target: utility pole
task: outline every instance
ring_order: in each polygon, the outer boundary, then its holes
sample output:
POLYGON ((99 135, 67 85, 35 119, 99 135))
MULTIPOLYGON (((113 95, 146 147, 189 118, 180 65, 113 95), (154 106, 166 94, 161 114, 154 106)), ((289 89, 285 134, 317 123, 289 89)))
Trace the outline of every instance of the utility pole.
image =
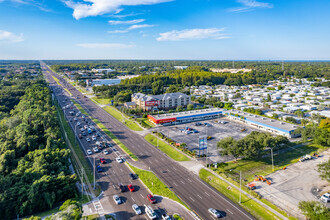
POLYGON ((241 170, 240 172, 240 192, 239 203, 241 203, 241 189, 242 191, 241 186, 241 170))
POLYGON ((81 180, 82 184, 81 182, 82 188, 82 197, 83 199, 84 187, 84 180, 83 182, 84 175, 83 177, 84 172, 84 168, 82 166, 82 172, 81 177, 82 175, 81 180))
POLYGON ((94 158, 94 167, 93 165, 94 169, 93 173, 94 175, 94 191, 95 189, 95 155, 94 158))
POLYGON ((273 148, 271 148, 271 152, 272 162, 272 170, 274 173, 274 166, 273 153, 273 148))

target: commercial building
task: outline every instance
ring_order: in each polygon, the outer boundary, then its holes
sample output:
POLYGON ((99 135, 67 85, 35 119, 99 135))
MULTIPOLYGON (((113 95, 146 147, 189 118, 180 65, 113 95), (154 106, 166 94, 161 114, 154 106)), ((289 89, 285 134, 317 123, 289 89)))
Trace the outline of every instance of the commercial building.
POLYGON ((177 108, 179 106, 186 107, 190 102, 190 96, 187 95, 179 92, 175 93, 170 93, 159 95, 147 95, 140 93, 136 93, 131 95, 132 102, 135 102, 137 106, 145 111, 148 111, 161 109, 165 109, 165 110, 177 108))
POLYGON ((250 126, 255 127, 261 130, 277 135, 282 135, 291 138, 297 136, 299 136, 294 134, 294 132, 299 126, 292 124, 261 116, 245 112, 238 110, 228 110, 217 108, 209 108, 211 109, 206 109, 190 111, 158 115, 148 115, 148 119, 152 122, 156 124, 169 125, 185 123, 191 122, 211 119, 218 118, 221 116, 226 116, 230 119, 239 122, 244 123, 250 126))

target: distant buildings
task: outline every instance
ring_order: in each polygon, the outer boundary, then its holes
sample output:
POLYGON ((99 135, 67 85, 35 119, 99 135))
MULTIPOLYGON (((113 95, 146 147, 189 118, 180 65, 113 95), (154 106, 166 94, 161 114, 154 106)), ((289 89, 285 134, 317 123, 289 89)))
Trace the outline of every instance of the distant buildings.
POLYGON ((177 108, 179 106, 186 107, 191 101, 189 96, 185 94, 178 92, 176 93, 168 93, 160 95, 147 95, 140 93, 136 93, 131 96, 132 100, 132 102, 136 103, 137 106, 145 111, 148 111, 162 109, 166 110, 171 109, 177 108))
POLYGON ((116 85, 120 83, 121 81, 121 79, 100 79, 98 80, 91 80, 91 82, 90 82, 92 87, 94 86, 109 85, 116 85))
POLYGON ((98 73, 102 73, 104 72, 108 73, 116 71, 115 70, 108 68, 110 69, 92 69, 92 72, 98 73))
POLYGON ((174 66, 174 69, 178 69, 183 70, 188 68, 188 66, 174 66))

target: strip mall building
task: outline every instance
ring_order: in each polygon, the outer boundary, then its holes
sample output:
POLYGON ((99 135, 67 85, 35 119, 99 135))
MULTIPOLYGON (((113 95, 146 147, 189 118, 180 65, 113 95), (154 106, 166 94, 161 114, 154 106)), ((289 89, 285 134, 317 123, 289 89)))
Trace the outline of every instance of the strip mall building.
POLYGON ((207 109, 198 110, 183 112, 171 113, 159 115, 148 115, 148 119, 155 124, 168 125, 173 125, 192 122, 213 119, 218 118, 222 116, 226 116, 230 119, 238 122, 246 124, 264 131, 272 133, 276 135, 282 135, 290 138, 298 136, 293 133, 299 126, 288 123, 249 113, 237 110, 229 110, 217 108, 211 108, 207 109))

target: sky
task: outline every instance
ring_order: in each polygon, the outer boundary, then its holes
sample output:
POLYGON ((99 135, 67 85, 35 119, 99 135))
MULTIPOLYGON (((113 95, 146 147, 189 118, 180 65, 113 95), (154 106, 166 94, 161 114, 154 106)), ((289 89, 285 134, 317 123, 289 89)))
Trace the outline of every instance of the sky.
POLYGON ((86 59, 174 59, 197 60, 330 60, 330 0, 0 0, 0 59, 67 59, 71 60, 86 59))

